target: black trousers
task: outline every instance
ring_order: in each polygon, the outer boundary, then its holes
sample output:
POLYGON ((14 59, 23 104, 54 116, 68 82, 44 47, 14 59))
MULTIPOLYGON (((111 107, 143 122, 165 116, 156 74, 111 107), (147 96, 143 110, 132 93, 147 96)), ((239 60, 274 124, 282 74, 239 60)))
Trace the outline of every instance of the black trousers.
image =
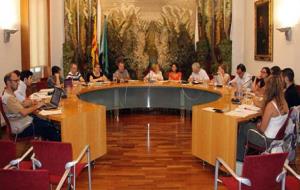
POLYGON ((33 117, 33 121, 31 125, 26 128, 22 133, 18 134, 18 137, 27 137, 29 136, 42 137, 43 140, 56 141, 61 141, 61 138, 59 126, 54 124, 49 121, 41 119, 35 116, 30 116, 33 117))

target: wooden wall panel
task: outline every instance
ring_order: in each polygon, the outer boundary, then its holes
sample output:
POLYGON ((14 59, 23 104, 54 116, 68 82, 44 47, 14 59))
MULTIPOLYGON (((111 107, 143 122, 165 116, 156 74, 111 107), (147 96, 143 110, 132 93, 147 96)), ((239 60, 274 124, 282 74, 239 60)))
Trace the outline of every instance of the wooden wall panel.
POLYGON ((21 24, 20 22, 21 30, 21 54, 22 70, 29 69, 30 67, 30 44, 29 25, 29 0, 20 0, 20 8, 21 24))

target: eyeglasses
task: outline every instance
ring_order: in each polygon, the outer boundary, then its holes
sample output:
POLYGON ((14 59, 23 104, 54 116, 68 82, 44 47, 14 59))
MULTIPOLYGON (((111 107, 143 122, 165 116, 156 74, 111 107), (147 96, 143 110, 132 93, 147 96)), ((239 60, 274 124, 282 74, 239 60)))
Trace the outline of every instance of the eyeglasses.
POLYGON ((263 71, 259 71, 262 73, 266 73, 266 71, 262 70, 263 71))

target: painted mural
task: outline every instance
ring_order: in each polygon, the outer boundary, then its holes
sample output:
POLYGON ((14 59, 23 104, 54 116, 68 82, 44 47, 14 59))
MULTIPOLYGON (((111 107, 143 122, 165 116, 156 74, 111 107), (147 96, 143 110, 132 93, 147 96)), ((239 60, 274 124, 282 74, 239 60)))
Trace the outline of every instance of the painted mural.
MULTIPOLYGON (((101 0, 102 16, 106 16, 108 27, 108 56, 111 73, 116 69, 115 60, 120 57, 123 58, 133 78, 142 79, 150 64, 158 63, 166 74, 169 70, 172 63, 177 63, 184 74, 184 78, 187 78, 191 71, 191 64, 195 61, 201 62, 206 69, 211 73, 216 69, 216 65, 223 62, 231 66, 231 42, 230 38, 231 18, 231 8, 232 4, 231 0, 156 0, 101 0), (195 24, 198 24, 199 41, 195 52, 195 24), (197 12, 198 14, 198 23, 195 23, 197 12)), ((64 55, 66 65, 72 60, 82 62, 82 59, 87 60, 89 52, 88 48, 90 43, 87 33, 88 31, 88 18, 84 17, 89 14, 85 11, 88 0, 82 0, 81 6, 86 7, 79 10, 82 12, 80 22, 87 21, 80 24, 80 42, 76 41, 78 27, 73 26, 77 25, 76 14, 77 10, 73 3, 77 0, 65 0, 65 27, 66 39, 64 55), (75 51, 77 47, 81 51, 75 51), (73 49, 75 53, 69 53, 73 49)), ((92 2, 93 12, 97 9, 96 3, 92 2)))

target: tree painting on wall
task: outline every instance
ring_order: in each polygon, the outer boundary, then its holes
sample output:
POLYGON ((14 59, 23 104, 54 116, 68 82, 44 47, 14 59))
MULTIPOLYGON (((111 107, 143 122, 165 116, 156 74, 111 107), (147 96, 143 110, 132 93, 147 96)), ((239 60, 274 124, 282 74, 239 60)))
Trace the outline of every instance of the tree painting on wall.
POLYGON ((260 0, 255 2, 255 60, 262 61, 272 61, 273 59, 273 16, 272 11, 273 13, 272 4, 272 0, 260 0))

